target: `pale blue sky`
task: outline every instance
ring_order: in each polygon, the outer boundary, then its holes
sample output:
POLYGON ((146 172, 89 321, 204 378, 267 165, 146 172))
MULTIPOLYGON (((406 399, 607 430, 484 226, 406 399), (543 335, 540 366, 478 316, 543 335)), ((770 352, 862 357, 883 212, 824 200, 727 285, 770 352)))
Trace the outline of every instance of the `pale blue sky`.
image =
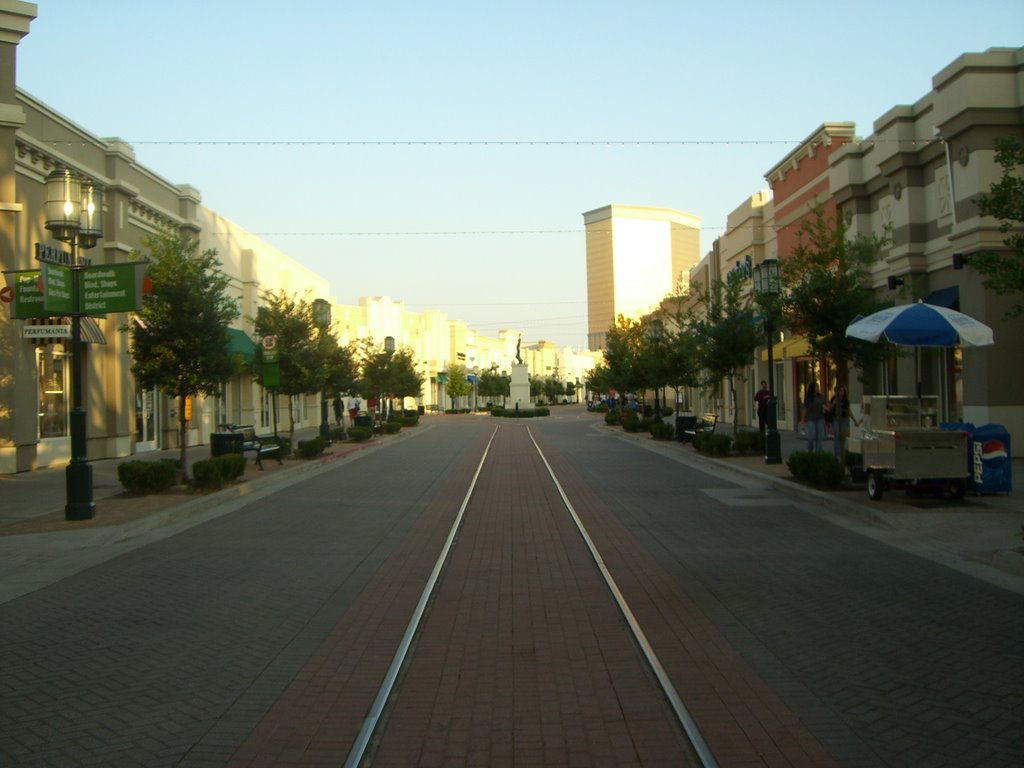
POLYGON ((873 121, 896 104, 912 103, 930 91, 932 76, 962 53, 1022 44, 1024 4, 1016 0, 828 3, 590 2, 265 2, 261 0, 42 0, 29 34, 19 46, 19 86, 98 136, 120 136, 134 145, 139 161, 170 181, 197 186, 205 204, 256 234, 271 244, 328 278, 339 301, 354 304, 361 295, 388 295, 415 311, 438 308, 492 336, 502 327, 520 328, 526 341, 545 339, 584 348, 586 329, 585 249, 581 213, 613 202, 676 208, 703 219, 702 253, 722 230, 728 213, 764 185, 764 172, 825 121, 853 120, 861 136, 871 134, 873 121), (598 141, 714 142, 661 145, 332 145, 306 142, 598 141))

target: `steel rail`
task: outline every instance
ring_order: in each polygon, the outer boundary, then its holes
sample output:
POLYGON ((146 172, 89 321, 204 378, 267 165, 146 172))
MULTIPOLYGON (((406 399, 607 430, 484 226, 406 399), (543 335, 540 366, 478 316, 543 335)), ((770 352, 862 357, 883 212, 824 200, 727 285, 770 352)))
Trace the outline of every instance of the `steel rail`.
POLYGON ((672 707, 677 719, 684 730, 704 768, 718 768, 718 764, 699 729, 683 702, 619 588, 604 560, 566 494, 540 447, 536 441, 531 430, 527 427, 527 433, 532 441, 575 524, 590 552, 645 658, 672 707))
POLYGON ((422 592, 418 603, 370 710, 344 764, 346 768, 356 768, 362 760, 392 690, 423 616, 427 605, 436 585, 462 521, 493 440, 498 430, 496 426, 487 444, 444 545, 430 576, 422 592))

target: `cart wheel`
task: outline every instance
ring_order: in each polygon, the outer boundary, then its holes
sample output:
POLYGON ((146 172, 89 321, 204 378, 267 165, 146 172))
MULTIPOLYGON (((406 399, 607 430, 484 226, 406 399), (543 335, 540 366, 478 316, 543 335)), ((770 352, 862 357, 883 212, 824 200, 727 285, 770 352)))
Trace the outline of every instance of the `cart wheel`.
POLYGON ((952 498, 956 499, 960 499, 964 498, 966 489, 966 482, 962 479, 957 479, 955 480, 951 480, 949 486, 949 491, 952 498))
POLYGON ((873 500, 878 501, 882 498, 884 486, 884 477, 881 471, 876 470, 869 473, 867 481, 867 489, 869 497, 873 500))

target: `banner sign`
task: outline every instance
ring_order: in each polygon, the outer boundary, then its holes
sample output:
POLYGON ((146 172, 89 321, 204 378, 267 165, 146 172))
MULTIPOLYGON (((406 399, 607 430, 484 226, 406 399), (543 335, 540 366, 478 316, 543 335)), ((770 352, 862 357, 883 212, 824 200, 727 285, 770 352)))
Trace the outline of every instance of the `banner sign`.
POLYGON ((11 318, 18 319, 39 318, 49 316, 44 307, 43 292, 41 286, 39 270, 6 271, 5 274, 8 287, 12 289, 13 295, 11 302, 11 318))
POLYGON ((101 314, 136 311, 141 308, 145 264, 138 262, 85 267, 81 272, 81 311, 85 314, 101 314))
POLYGON ((280 367, 278 363, 268 363, 263 365, 263 386, 266 388, 275 388, 280 386, 280 367))
POLYGON ((47 314, 55 316, 72 314, 74 310, 73 283, 72 268, 65 266, 43 261, 41 269, 43 292, 43 305, 47 314))

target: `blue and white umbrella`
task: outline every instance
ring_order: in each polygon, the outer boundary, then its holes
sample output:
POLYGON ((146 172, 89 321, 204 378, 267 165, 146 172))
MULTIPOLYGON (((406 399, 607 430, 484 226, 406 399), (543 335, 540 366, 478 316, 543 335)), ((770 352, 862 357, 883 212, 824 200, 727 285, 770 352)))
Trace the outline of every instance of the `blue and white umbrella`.
POLYGON ((962 313, 943 307, 918 302, 916 303, 888 308, 856 320, 847 327, 845 335, 876 343, 882 336, 892 343, 921 347, 953 347, 958 340, 964 346, 986 346, 994 343, 993 333, 990 327, 962 313))

